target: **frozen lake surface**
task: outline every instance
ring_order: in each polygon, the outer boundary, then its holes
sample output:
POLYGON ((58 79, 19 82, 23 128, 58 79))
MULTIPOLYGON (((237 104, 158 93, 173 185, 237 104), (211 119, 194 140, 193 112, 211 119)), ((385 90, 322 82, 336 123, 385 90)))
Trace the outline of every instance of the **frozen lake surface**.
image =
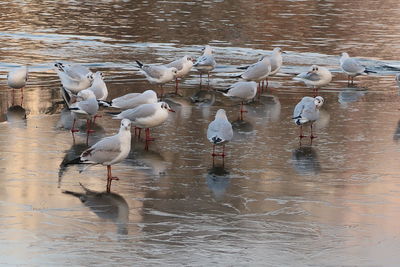
MULTIPOLYGON (((2 3, 0 78, 0 226, 0 264, 17 265, 89 265, 148 266, 152 265, 227 266, 397 266, 399 261, 400 235, 399 221, 400 207, 400 96, 393 76, 400 70, 398 54, 400 47, 400 1, 386 1, 378 8, 374 1, 276 1, 272 3, 241 1, 219 1, 189 2, 152 1, 55 1, 2 3), (155 140, 145 152, 143 142, 132 137, 132 151, 125 161, 113 167, 113 173, 121 179, 113 182, 112 193, 105 193, 106 171, 105 166, 94 166, 81 173, 79 165, 60 169, 61 162, 78 156, 86 147, 86 134, 78 133, 74 145, 70 131, 62 128, 66 118, 59 91, 60 82, 52 67, 56 61, 81 63, 105 74, 110 99, 128 93, 154 89, 136 69, 134 59, 148 63, 166 63, 186 54, 199 57, 202 46, 207 43, 213 46, 218 67, 212 74, 210 85, 199 90, 199 76, 194 70, 181 84, 181 96, 169 95, 165 98, 177 112, 170 115, 167 122, 153 131, 155 140), (245 121, 238 121, 239 104, 213 90, 226 88, 237 80, 234 76, 241 72, 235 68, 256 61, 261 55, 268 54, 276 46, 286 51, 282 72, 270 80, 271 87, 256 101, 246 106, 245 121), (334 73, 333 81, 319 93, 325 100, 313 145, 306 139, 299 145, 298 130, 291 119, 294 106, 304 96, 312 96, 312 91, 291 78, 312 64, 324 65, 334 73), (226 146, 228 155, 223 168, 218 159, 212 167, 211 146, 206 138, 206 128, 219 108, 224 108, 234 127, 234 140, 226 146), (355 86, 348 86, 346 76, 339 71, 339 57, 342 52, 362 58, 362 62, 376 73, 366 77, 357 77, 355 86), (4 78, 11 67, 29 63, 30 77, 23 95, 8 88, 4 78), (21 113, 27 112, 27 120, 21 120, 21 113)), ((89 139, 89 144, 118 131, 119 123, 106 114, 97 121, 96 131, 89 139)), ((166 91, 174 92, 172 83, 165 86, 166 91)))

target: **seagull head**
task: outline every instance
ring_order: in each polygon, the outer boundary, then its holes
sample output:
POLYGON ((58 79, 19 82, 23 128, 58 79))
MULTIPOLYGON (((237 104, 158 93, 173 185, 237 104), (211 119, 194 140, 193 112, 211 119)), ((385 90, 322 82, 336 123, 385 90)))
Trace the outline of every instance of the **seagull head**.
POLYGON ((185 56, 187 61, 190 61, 194 63, 195 61, 196 63, 196 59, 193 57, 189 56, 185 56))
POLYGON ((99 78, 97 79, 102 79, 103 81, 104 77, 104 74, 102 72, 98 71, 97 71, 94 76, 94 79, 99 78))
POLYGON ((319 67, 316 65, 312 65, 309 71, 309 73, 317 73, 319 71, 319 67))
POLYGON ((226 111, 223 109, 219 109, 217 112, 215 117, 218 118, 226 118, 226 111))
POLYGON ((349 58, 349 54, 347 52, 343 52, 341 55, 342 58, 349 58))
POLYGON ((172 109, 171 109, 169 105, 165 102, 161 102, 160 101, 161 105, 160 104, 161 108, 171 112, 176 112, 172 109))
POLYGON ((132 122, 128 119, 125 119, 121 120, 121 129, 125 130, 130 131, 131 123, 132 122))
POLYGON ((281 53, 286 54, 286 52, 285 52, 281 49, 282 48, 277 47, 273 49, 273 53, 278 54, 283 54, 281 53))
POLYGON ((93 81, 94 79, 94 74, 91 72, 90 72, 86 74, 86 78, 90 81, 93 81))
POLYGON ((323 97, 319 96, 316 96, 314 100, 314 102, 317 108, 319 108, 323 105, 324 101, 323 97))
POLYGON ((172 67, 170 68, 172 73, 174 77, 177 75, 178 71, 175 67, 172 67))
POLYGON ((212 54, 212 50, 211 46, 207 45, 202 49, 203 55, 210 55, 212 54))

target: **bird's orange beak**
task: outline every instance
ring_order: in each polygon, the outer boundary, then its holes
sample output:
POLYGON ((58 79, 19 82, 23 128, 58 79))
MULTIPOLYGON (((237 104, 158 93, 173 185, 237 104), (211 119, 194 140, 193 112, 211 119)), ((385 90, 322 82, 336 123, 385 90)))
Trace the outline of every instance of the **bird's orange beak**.
POLYGON ((169 107, 168 111, 173 112, 175 112, 175 110, 174 110, 170 108, 169 107))

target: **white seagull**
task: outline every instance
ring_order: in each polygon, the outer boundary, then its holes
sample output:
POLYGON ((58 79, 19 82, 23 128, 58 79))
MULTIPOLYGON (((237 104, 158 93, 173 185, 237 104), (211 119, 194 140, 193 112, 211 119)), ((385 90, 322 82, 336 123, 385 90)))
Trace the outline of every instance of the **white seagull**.
POLYGON ((348 81, 349 85, 351 80, 351 84, 353 84, 355 75, 356 76, 363 75, 367 75, 368 73, 373 72, 368 70, 363 66, 355 59, 350 57, 347 52, 343 52, 340 59, 340 66, 343 72, 345 72, 348 76, 348 81))
MULTIPOLYGON (((271 71, 271 62, 268 56, 259 61, 249 66, 244 73, 239 76, 240 77, 247 81, 254 81, 259 83, 267 78, 271 71)), ((259 91, 260 89, 260 83, 259 85, 259 91)))
POLYGON ((94 75, 93 81, 91 86, 88 88, 87 89, 91 90, 94 94, 97 100, 105 101, 107 98, 108 94, 108 90, 106 85, 103 79, 104 79, 104 76, 102 72, 97 71, 94 75))
POLYGON ((208 77, 208 83, 209 81, 209 75, 211 71, 215 68, 216 64, 216 62, 213 55, 212 54, 212 50, 211 46, 207 45, 203 48, 203 55, 199 57, 196 61, 193 66, 200 72, 200 83, 201 85, 202 75, 203 73, 207 73, 208 77))
POLYGON ((14 89, 21 89, 21 93, 23 90, 23 89, 25 86, 28 79, 28 67, 26 66, 20 66, 22 67, 15 68, 10 71, 7 76, 7 82, 8 86, 14 89))
POLYGON ((302 125, 310 125, 310 131, 311 129, 310 138, 312 139, 317 137, 313 135, 313 127, 312 127, 314 122, 319 119, 319 108, 324 104, 324 99, 320 96, 316 96, 315 98, 311 97, 303 97, 301 101, 295 106, 292 119, 296 125, 300 126, 300 136, 299 134, 300 139, 307 136, 303 136, 302 125))
POLYGON ((243 120, 243 112, 247 112, 247 111, 243 109, 243 107, 244 101, 253 100, 257 93, 257 83, 252 81, 248 82, 249 81, 239 81, 230 86, 227 90, 223 90, 223 95, 226 96, 240 99, 241 100, 240 113, 240 119, 243 120))
POLYGON ((316 91, 321 87, 326 85, 330 83, 332 79, 332 75, 330 71, 327 68, 315 65, 312 65, 309 71, 298 74, 297 76, 293 78, 293 80, 305 82, 306 86, 314 87, 314 91, 316 91))
POLYGON ((167 103, 163 102, 157 102, 159 103, 147 104, 143 104, 133 109, 129 109, 122 112, 114 116, 113 119, 129 119, 133 125, 139 128, 146 128, 146 136, 145 143, 146 141, 145 149, 148 150, 148 143, 155 140, 150 137, 150 128, 152 128, 160 125, 166 121, 168 117, 168 112, 174 112, 167 103))
POLYGON ((112 180, 118 180, 118 178, 112 176, 111 170, 111 166, 124 160, 128 155, 130 151, 131 147, 131 134, 130 130, 131 122, 127 119, 123 119, 118 134, 104 138, 99 141, 83 152, 80 157, 66 164, 82 163, 95 164, 101 164, 107 167, 107 192, 110 192, 111 188, 111 184, 112 180))
POLYGON ((226 113, 224 109, 219 109, 216 114, 214 120, 209 124, 207 132, 207 138, 213 145, 213 154, 212 152, 213 160, 214 165, 214 156, 221 156, 224 161, 225 153, 225 144, 231 140, 233 136, 233 130, 231 124, 227 118, 226 113), (215 153, 215 145, 222 145, 223 149, 222 153, 215 153))
POLYGON ((176 89, 175 93, 177 94, 178 92, 178 88, 179 78, 183 78, 184 77, 189 73, 193 66, 193 62, 195 61, 193 58, 186 55, 185 56, 166 65, 168 67, 174 67, 177 69, 177 73, 175 78, 176 84, 176 89))
POLYGON ((55 65, 57 73, 60 79, 62 86, 72 94, 76 94, 80 91, 89 88, 91 85, 94 77, 92 72, 87 68, 81 65, 77 64, 69 65, 61 63, 56 63, 55 65))
POLYGON ((96 114, 99 108, 98 103, 94 94, 91 90, 86 89, 79 92, 77 96, 77 102, 69 104, 68 108, 72 112, 74 120, 71 130, 72 133, 80 131, 77 129, 75 129, 75 124, 77 119, 86 119, 87 123, 87 132, 88 134, 92 132, 90 128, 92 119, 96 114))
POLYGON ((145 65, 139 61, 137 59, 136 62, 141 70, 145 75, 148 81, 152 84, 157 84, 160 86, 161 90, 161 96, 163 96, 163 84, 164 84, 173 80, 174 80, 177 74, 178 70, 174 67, 168 67, 164 65, 145 65))
POLYGON ((124 110, 128 109, 132 109, 140 105, 144 104, 148 104, 157 103, 158 101, 157 95, 155 91, 151 90, 147 90, 142 93, 130 93, 117 98, 112 99, 110 102, 107 102, 101 101, 101 103, 108 107, 117 108, 124 110))

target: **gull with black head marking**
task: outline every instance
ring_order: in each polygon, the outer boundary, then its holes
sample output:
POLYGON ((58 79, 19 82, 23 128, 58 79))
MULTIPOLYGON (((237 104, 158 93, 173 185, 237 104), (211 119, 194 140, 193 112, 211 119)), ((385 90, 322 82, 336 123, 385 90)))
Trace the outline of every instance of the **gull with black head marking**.
POLYGON ((293 80, 300 81, 301 81, 307 85, 305 86, 313 87, 314 93, 315 95, 318 91, 318 87, 319 88, 326 85, 330 83, 332 79, 332 75, 330 71, 326 68, 321 66, 316 65, 312 65, 309 71, 298 74, 297 76, 293 78, 293 80))
POLYGON ((195 59, 186 55, 185 56, 170 63, 165 66, 170 67, 174 67, 177 69, 177 73, 175 77, 175 83, 176 81, 175 88, 175 94, 178 94, 178 89, 179 79, 181 79, 187 75, 189 73, 193 66, 195 59))
POLYGON ((168 118, 169 112, 174 112, 166 102, 157 102, 159 103, 147 104, 143 104, 133 109, 129 109, 122 112, 113 116, 113 119, 129 119, 133 125, 139 128, 145 128, 146 135, 145 144, 145 150, 148 150, 149 142, 156 140, 150 136, 150 128, 158 126, 165 122, 168 118))
POLYGON ((216 63, 216 62, 212 53, 212 49, 211 46, 207 45, 203 48, 203 55, 199 57, 196 61, 193 66, 199 71, 200 75, 200 87, 202 83, 202 74, 208 73, 207 74, 208 78, 208 82, 209 84, 210 76, 210 72, 215 69, 216 63))
POLYGON ((157 84, 160 86, 161 92, 161 98, 164 94, 164 92, 163 85, 173 80, 174 80, 178 72, 178 70, 174 67, 168 67, 164 65, 145 65, 139 61, 137 59, 136 62, 141 70, 145 75, 148 81, 152 84, 157 84))
POLYGON ((300 126, 300 134, 299 136, 300 140, 306 136, 303 135, 303 131, 302 127, 305 125, 310 125, 310 136, 311 140, 317 137, 313 135, 313 123, 319 119, 320 112, 319 111, 320 107, 324 104, 324 100, 320 95, 315 97, 303 97, 301 101, 295 106, 292 119, 296 125, 300 126))
POLYGON ((224 164, 225 152, 225 143, 230 142, 233 137, 233 130, 231 124, 227 118, 226 113, 224 109, 219 109, 216 114, 214 120, 209 124, 207 132, 207 138, 213 145, 213 150, 212 154, 213 160, 213 166, 214 162, 215 156, 221 156, 224 164), (215 146, 222 146, 222 153, 215 153, 215 146))

